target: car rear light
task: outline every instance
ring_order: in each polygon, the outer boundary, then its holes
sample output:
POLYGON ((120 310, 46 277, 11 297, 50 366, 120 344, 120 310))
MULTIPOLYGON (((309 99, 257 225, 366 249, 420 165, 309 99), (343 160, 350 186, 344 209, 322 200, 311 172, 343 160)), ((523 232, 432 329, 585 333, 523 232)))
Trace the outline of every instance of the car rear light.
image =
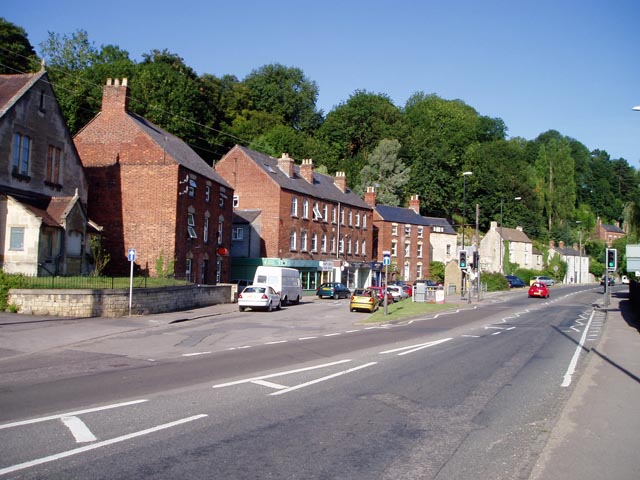
POLYGON ((263 294, 261 298, 264 300, 268 299, 268 296, 265 294, 263 294))
POLYGON ((369 301, 369 303, 374 303, 374 299, 372 298, 370 298, 369 301))
POLYGON ((239 293, 238 296, 238 298, 243 298, 242 295, 242 293, 239 293))

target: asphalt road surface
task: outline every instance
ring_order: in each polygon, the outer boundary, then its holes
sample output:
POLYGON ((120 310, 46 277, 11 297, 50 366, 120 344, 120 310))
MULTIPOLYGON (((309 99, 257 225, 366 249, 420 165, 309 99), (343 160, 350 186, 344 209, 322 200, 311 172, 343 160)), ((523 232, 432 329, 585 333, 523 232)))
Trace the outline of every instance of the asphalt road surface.
POLYGON ((226 479, 386 479, 409 478, 434 479, 468 478, 527 479, 581 370, 581 345, 596 346, 605 316, 591 307, 602 298, 600 289, 575 288, 553 289, 551 300, 529 299, 523 294, 458 312, 453 311, 397 325, 368 326, 339 322, 340 315, 349 315, 346 300, 307 303, 259 317, 249 312, 231 314, 214 324, 206 320, 100 338, 52 351, 0 360, 0 478, 191 479, 207 478, 226 479))

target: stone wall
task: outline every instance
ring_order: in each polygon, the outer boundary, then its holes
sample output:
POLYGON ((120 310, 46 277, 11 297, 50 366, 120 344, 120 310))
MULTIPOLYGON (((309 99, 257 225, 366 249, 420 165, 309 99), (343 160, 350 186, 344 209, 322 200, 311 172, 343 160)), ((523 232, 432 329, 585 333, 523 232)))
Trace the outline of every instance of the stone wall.
MULTIPOLYGON (((22 314, 59 316, 64 317, 123 317, 129 315, 129 289, 101 290, 79 289, 75 290, 45 289, 10 289, 8 303, 18 307, 18 312, 22 314)), ((142 315, 162 313, 197 308, 224 303, 231 303, 233 299, 232 285, 202 286, 192 285, 171 287, 134 289, 131 301, 131 315, 142 315)))

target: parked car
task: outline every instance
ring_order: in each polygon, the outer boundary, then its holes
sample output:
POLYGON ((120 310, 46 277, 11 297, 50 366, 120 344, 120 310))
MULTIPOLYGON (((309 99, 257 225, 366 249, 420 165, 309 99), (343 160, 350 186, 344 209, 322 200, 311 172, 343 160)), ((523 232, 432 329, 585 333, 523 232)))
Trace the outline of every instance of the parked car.
POLYGON ((426 284, 427 287, 437 287, 438 285, 437 283, 432 280, 428 279, 422 279, 414 281, 413 286, 414 288, 418 283, 422 283, 426 284))
MULTIPOLYGON (((615 286, 615 279, 611 276, 609 276, 608 279, 608 285, 611 286, 615 286)), ((602 286, 604 286, 605 282, 605 278, 604 275, 601 279, 600 284, 602 286)))
POLYGON ((530 287, 528 293, 529 298, 534 297, 549 298, 550 294, 549 289, 545 283, 541 282, 534 282, 530 287))
POLYGON ((621 278, 621 284, 626 285, 628 285, 630 282, 628 276, 624 275, 621 278))
POLYGON ((390 285, 386 288, 391 294, 393 298, 393 301, 396 302, 401 300, 405 298, 407 298, 407 294, 404 291, 401 286, 395 285, 390 285))
POLYGON ((507 279, 510 288, 521 288, 525 287, 525 282, 518 277, 513 275, 506 275, 505 278, 507 279))
POLYGON ((330 282, 321 284, 316 293, 318 298, 329 297, 334 299, 345 298, 350 298, 351 292, 344 284, 335 282, 330 282))
POLYGON ((403 288, 403 290, 407 293, 407 297, 409 298, 413 296, 413 287, 410 285, 405 285, 401 287, 403 288))
POLYGON ((351 312, 358 311, 366 311, 371 313, 377 310, 379 306, 379 300, 377 295, 372 289, 355 289, 351 297, 349 308, 351 312))
POLYGON ((268 285, 254 284, 244 288, 244 289, 238 296, 238 305, 241 312, 250 307, 253 310, 261 309, 271 312, 273 309, 280 310, 282 305, 282 301, 280 295, 276 292, 274 288, 268 285))
MULTIPOLYGON (((369 287, 369 288, 376 293, 381 304, 384 300, 385 290, 381 287, 375 286, 369 287)), ((387 304, 392 304, 394 301, 392 294, 388 291, 386 291, 387 299, 387 304)))
POLYGON ((556 284, 555 280, 547 276, 534 276, 536 277, 532 277, 530 281, 530 285, 532 285, 535 283, 543 283, 548 286, 552 286, 556 284))

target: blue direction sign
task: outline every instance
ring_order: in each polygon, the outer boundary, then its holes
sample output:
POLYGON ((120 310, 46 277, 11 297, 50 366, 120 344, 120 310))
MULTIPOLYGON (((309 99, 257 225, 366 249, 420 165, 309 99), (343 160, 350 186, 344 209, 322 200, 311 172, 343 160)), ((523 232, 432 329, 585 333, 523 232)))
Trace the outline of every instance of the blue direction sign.
POLYGON ((128 261, 130 262, 134 262, 136 259, 136 249, 132 248, 128 249, 128 261))
POLYGON ((390 251, 383 251, 383 265, 385 266, 389 266, 391 262, 390 261, 390 251))

